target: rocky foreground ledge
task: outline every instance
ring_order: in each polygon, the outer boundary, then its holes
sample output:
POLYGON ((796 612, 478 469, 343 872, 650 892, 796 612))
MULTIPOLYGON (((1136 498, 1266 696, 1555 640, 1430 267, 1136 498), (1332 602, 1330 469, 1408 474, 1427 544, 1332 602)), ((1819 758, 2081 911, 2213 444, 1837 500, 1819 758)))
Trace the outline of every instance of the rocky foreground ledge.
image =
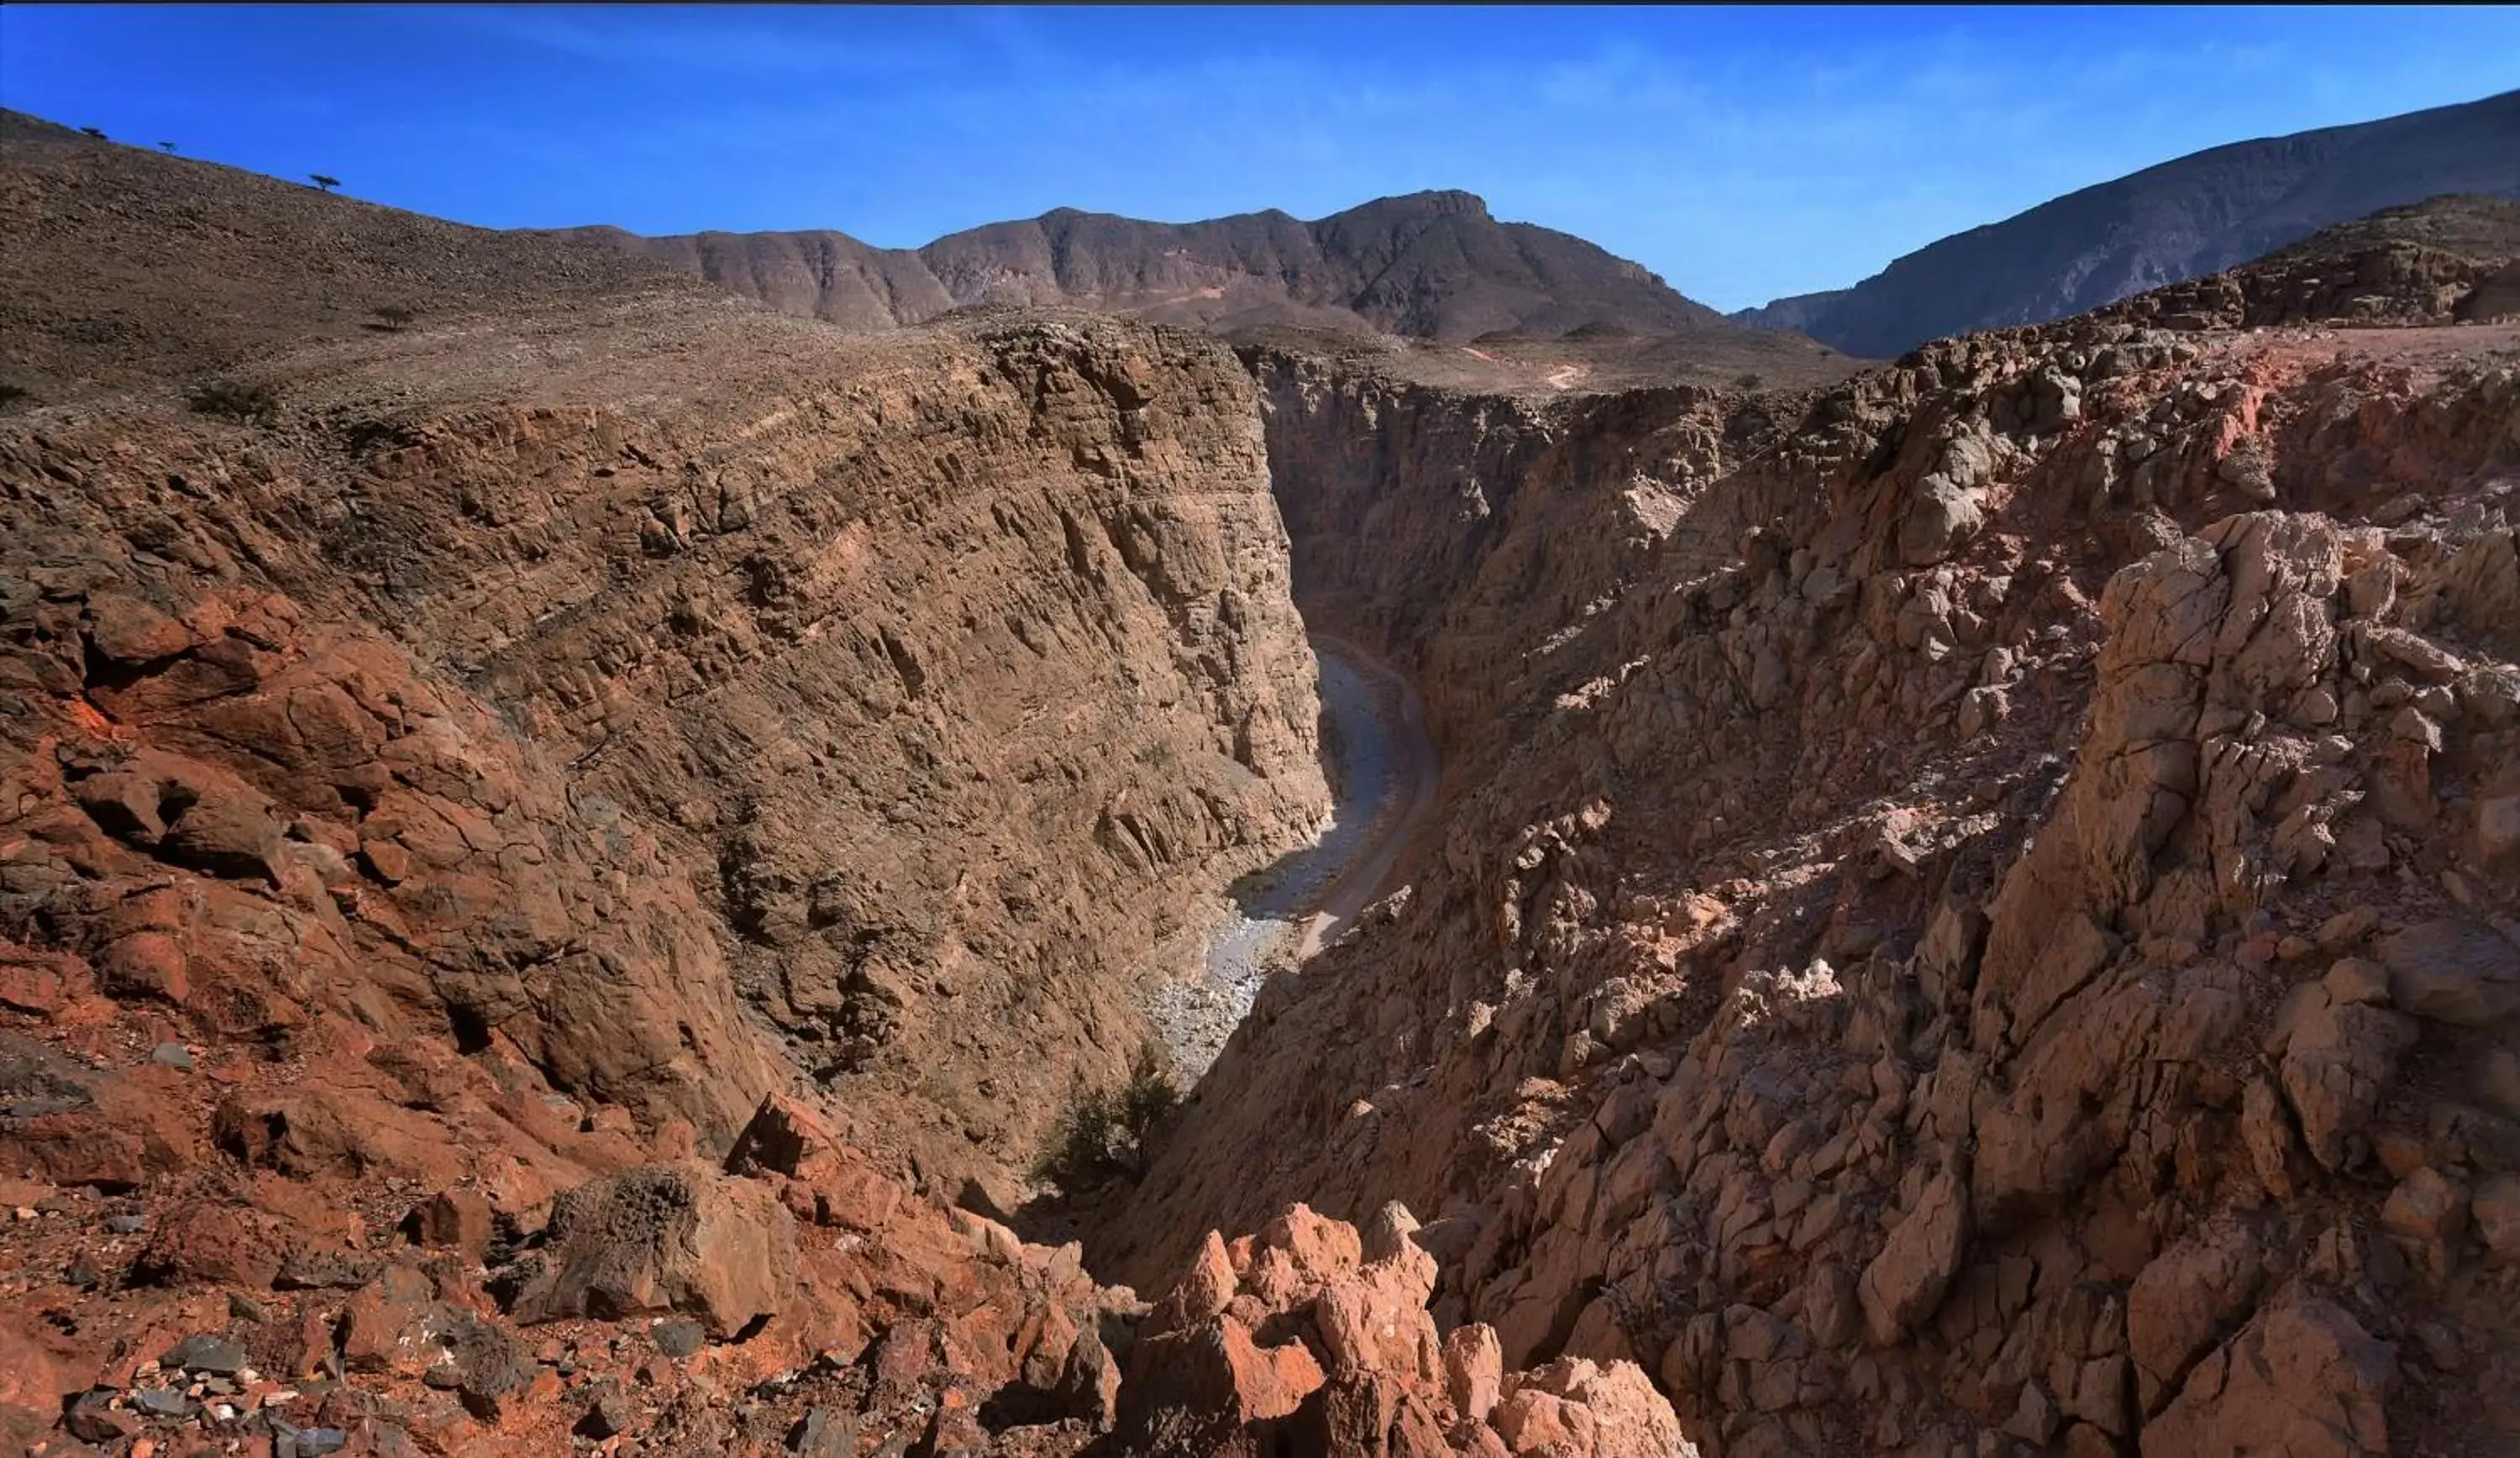
MULTIPOLYGON (((479 1187, 370 1189, 330 1220, 336 1239, 288 1238, 244 1203, 206 1199, 152 1207, 97 1187, 7 1186, 14 1216, 0 1232, 13 1313, 0 1329, 0 1433, 30 1455, 646 1453, 954 1454, 1534 1454, 1658 1458, 1686 1451, 1674 1412, 1634 1363, 1571 1359, 1509 1374, 1493 1329, 1469 1324, 1440 1340, 1427 1304, 1438 1275, 1405 1208, 1388 1205, 1365 1232, 1294 1205, 1255 1236, 1209 1240, 1154 1306, 1082 1272, 1079 1248, 1028 1245, 994 1220, 922 1202, 881 1173, 799 1102, 765 1100, 724 1162, 651 1158, 566 1189, 535 1209, 479 1187)), ((392 1161, 388 1132, 347 1123, 239 1114, 222 1125, 258 1157, 392 1161)))

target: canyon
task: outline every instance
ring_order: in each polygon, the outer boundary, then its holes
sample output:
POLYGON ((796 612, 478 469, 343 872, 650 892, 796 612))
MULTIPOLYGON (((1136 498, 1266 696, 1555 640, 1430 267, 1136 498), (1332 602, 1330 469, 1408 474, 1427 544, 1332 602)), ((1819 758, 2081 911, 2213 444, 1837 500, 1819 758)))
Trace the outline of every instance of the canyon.
POLYGON ((1455 338, 1375 347, 1032 306, 850 332, 572 239, 482 234, 4 119, 9 236, 0 444, 0 1435, 30 1452, 1588 1455, 2486 1453, 2520 1439, 2520 323, 2508 205, 2452 201, 2374 215, 2254 263, 2062 321, 1930 342, 1895 365, 1776 378, 1553 379, 1501 347, 1467 376, 1455 338), (1182 1098, 1092 1177, 1045 1187, 1026 1163, 1081 1092, 1119 1089, 1201 979, 1227 984, 1182 1098), (219 308, 192 308, 143 234, 216 217, 219 308), (1220 900, 1262 927, 1243 962, 1213 960, 1220 900), (311 236, 332 267, 278 266, 311 236))

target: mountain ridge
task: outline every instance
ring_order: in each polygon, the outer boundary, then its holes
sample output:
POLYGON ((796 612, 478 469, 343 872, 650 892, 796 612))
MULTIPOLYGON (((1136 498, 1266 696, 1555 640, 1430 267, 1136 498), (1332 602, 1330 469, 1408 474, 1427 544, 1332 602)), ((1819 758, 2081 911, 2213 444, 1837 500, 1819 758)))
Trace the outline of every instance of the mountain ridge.
POLYGON ((556 231, 661 262, 788 311, 865 330, 914 326, 969 303, 1074 304, 1210 328, 1294 327, 1375 331, 1463 343, 1486 336, 1559 337, 1589 328, 1648 334, 1732 330, 1719 312, 1681 293, 1654 272, 1568 233, 1494 217, 1483 199, 1457 189, 1384 197, 1309 222, 1275 208, 1173 225, 1068 207, 959 231, 913 249, 882 249, 834 229, 648 237, 604 225, 556 231))
POLYGON ((2061 196, 2004 219, 1958 232, 1895 259, 1879 273, 1847 288, 1787 296, 1729 316, 1734 323, 1801 331, 1849 353, 1887 358, 1934 337, 2070 317, 2154 288, 2209 275, 2278 250, 2337 223, 2449 193, 2520 197, 2520 90, 2473 101, 2340 126, 2223 144, 2061 196))

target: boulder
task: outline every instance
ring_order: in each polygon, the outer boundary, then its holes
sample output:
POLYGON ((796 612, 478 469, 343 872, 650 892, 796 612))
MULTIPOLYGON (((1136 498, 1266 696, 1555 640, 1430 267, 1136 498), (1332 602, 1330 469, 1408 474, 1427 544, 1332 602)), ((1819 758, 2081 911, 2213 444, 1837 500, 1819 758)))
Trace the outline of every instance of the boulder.
POLYGON ((2508 1264, 2520 1264, 2520 1174, 2500 1173, 2485 1179, 2478 1187, 2471 1201, 2469 1212, 2479 1235, 2496 1259, 2508 1264))
POLYGON ((2189 1363, 2223 1338, 2226 1328, 2247 1309, 2263 1279, 2260 1244, 2246 1226, 2231 1221, 2171 1246, 2145 1267, 2129 1289, 2127 1303, 2128 1342, 2137 1369, 2142 1406, 2151 1411, 2157 1393, 2175 1392, 2189 1363))
POLYGON ((1927 1185, 1917 1205, 1891 1233, 1880 1255, 1865 1268, 1859 1284, 1859 1296, 1871 1339, 1879 1346, 1893 1346, 1939 1305, 1961 1259, 1967 1232, 1969 1202, 1965 1181, 1958 1171, 1946 1169, 1927 1185))
POLYGON ((1558 1434, 1588 1433, 1590 1441, 1576 1449, 1595 1458, 1680 1458, 1695 1451, 1685 1439, 1673 1409, 1638 1366, 1624 1361, 1604 1365, 1581 1358, 1563 1358, 1545 1367, 1507 1379, 1493 1425, 1515 1454, 1558 1451, 1546 1448, 1547 1442, 1563 1440, 1558 1434))
POLYGON ((2469 1212, 2469 1193, 2462 1184, 2428 1167, 2414 1170, 2396 1185, 2383 1207, 2379 1221, 2381 1228, 2398 1241, 2422 1267, 2437 1276, 2447 1273, 2450 1246, 2464 1229, 2469 1212))
POLYGON ((2380 940, 2377 950, 2390 972, 2392 999, 2399 1008, 2422 1017, 2462 1027, 2485 1027, 2520 1012, 2520 948, 2491 927, 2459 918, 2444 918, 2408 926, 2380 940))
POLYGON ((415 1210, 412 1218, 413 1235, 422 1246, 452 1250, 477 1262, 487 1252, 494 1232, 492 1208, 487 1198, 476 1189, 455 1188, 439 1192, 415 1210))
POLYGON ((2415 1043, 2419 1028, 2409 1016, 2363 1002, 2341 1001, 2327 985, 2309 985, 2297 994, 2278 1030, 2283 1057, 2279 1072, 2283 1090, 2298 1116, 2304 1141, 2322 1168, 2340 1171, 2357 1162, 2361 1135, 2395 1072, 2399 1057, 2415 1043))
POLYGON ((2141 1432, 2142 1458, 2244 1458, 2280 1452, 2290 1458, 2376 1458, 2390 1451, 2385 1404, 2396 1375, 2396 1348, 2372 1337, 2342 1307, 2321 1298, 2295 1295, 2257 1316, 2241 1333, 2200 1362, 2174 1402, 2141 1432))
POLYGON ((270 1288, 284 1260, 277 1239, 253 1215, 231 1204, 201 1200, 184 1203, 160 1215, 152 1237, 133 1263, 129 1279, 135 1284, 221 1284, 262 1289, 270 1288))
POLYGON ((1901 560, 1912 567, 1931 566, 1948 558, 1979 531, 1984 513, 1974 494, 1936 474, 1920 482, 1902 521, 1899 538, 1901 560))
POLYGON ((515 1312, 527 1323, 576 1315, 607 1319, 672 1310, 698 1317, 714 1339, 728 1339, 784 1307, 794 1292, 796 1252, 793 1221, 769 1190, 755 1182, 732 1179, 698 1166, 646 1166, 577 1187, 556 1198, 547 1234, 551 1255, 546 1273, 518 1297, 515 1312))

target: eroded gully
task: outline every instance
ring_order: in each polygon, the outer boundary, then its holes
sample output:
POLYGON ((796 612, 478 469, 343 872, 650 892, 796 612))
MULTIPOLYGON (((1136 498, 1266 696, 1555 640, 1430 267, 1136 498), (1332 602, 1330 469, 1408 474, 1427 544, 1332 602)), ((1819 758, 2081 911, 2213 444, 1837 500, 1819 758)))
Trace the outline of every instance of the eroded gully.
POLYGON ((1149 1007, 1158 1033, 1182 1077, 1194 1081, 1214 1060, 1269 975, 1314 954, 1393 885, 1437 801, 1442 775, 1417 691, 1404 675, 1350 641, 1319 632, 1309 635, 1320 664, 1320 699, 1338 747, 1337 798, 1329 820, 1317 840, 1229 887, 1222 914, 1208 932, 1196 975, 1163 986, 1149 1007))

